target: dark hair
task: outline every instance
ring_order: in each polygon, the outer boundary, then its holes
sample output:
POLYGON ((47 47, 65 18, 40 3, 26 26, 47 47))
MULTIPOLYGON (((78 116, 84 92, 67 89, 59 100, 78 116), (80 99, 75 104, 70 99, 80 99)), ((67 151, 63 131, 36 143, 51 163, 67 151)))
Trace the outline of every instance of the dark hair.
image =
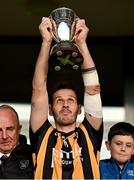
POLYGON ((52 89, 49 93, 49 102, 52 106, 53 100, 53 94, 57 91, 61 89, 70 89, 74 91, 76 95, 78 104, 80 104, 80 98, 79 93, 76 87, 72 85, 72 84, 65 81, 60 81, 62 82, 57 83, 52 89))
POLYGON ((117 123, 110 128, 108 135, 108 141, 111 142, 112 138, 116 135, 128 135, 129 137, 129 135, 133 137, 134 139, 134 126, 132 124, 125 122, 121 122, 117 123))
POLYGON ((15 109, 11 106, 6 104, 2 104, 4 105, 0 105, 0 109, 10 110, 10 111, 14 112, 14 113, 16 116, 17 123, 19 124, 19 118, 18 114, 15 109))

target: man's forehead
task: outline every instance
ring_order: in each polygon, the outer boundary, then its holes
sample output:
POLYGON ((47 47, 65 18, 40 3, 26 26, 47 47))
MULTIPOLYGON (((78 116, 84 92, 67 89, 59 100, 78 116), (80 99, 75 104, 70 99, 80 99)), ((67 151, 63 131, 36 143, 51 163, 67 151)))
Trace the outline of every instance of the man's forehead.
POLYGON ((75 92, 71 89, 59 89, 61 90, 57 90, 53 95, 55 97, 69 96, 76 97, 76 96, 75 92))
POLYGON ((116 135, 112 138, 115 140, 120 141, 130 141, 130 140, 134 141, 133 137, 131 136, 133 135, 116 135))
POLYGON ((14 112, 13 112, 9 110, 4 110, 6 111, 2 110, 0 112, 0 124, 6 124, 7 126, 10 125, 14 125, 12 124, 16 125, 17 123, 16 117, 14 112))

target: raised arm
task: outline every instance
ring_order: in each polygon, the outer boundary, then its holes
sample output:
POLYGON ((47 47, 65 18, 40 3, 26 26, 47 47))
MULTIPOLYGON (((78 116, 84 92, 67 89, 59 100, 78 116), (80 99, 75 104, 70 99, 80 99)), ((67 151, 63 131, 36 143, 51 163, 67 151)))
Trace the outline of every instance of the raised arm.
POLYGON ((52 40, 51 29, 52 31, 52 26, 49 18, 43 17, 40 26, 39 24, 39 28, 42 38, 42 42, 41 47, 37 60, 34 73, 32 86, 33 88, 32 92, 31 107, 31 112, 30 121, 33 132, 37 131, 41 126, 47 119, 48 115, 48 95, 46 83, 47 82, 48 64, 49 54, 52 40))
POLYGON ((95 65, 88 48, 87 45, 86 40, 89 30, 85 23, 85 20, 83 19, 79 19, 76 25, 75 42, 78 46, 83 57, 83 63, 81 67, 82 68, 84 85, 85 86, 84 105, 85 115, 87 119, 94 129, 98 130, 102 122, 102 107, 100 93, 100 86, 97 71, 95 65))

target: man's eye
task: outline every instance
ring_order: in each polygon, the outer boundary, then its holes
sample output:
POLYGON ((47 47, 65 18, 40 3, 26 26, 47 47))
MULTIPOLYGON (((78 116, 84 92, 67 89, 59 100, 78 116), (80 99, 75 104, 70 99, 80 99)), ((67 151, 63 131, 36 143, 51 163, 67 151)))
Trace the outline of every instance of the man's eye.
POLYGON ((122 144, 119 142, 114 143, 119 146, 122 144))
POLYGON ((7 128, 7 130, 12 131, 14 130, 14 127, 11 127, 7 128))
POLYGON ((74 99, 69 99, 68 102, 72 103, 73 101, 74 103, 74 99))
POLYGON ((60 103, 64 101, 62 99, 58 99, 57 102, 60 103))
POLYGON ((126 146, 130 148, 131 146, 132 148, 132 144, 127 144, 126 146))

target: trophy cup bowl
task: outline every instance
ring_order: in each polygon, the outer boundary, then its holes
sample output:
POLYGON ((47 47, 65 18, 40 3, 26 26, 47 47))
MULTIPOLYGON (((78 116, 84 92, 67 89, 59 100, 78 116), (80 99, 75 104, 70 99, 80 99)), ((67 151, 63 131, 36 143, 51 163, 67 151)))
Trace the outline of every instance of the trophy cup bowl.
POLYGON ((51 48, 49 65, 52 70, 57 71, 64 70, 62 71, 71 70, 78 70, 83 61, 83 59, 78 47, 77 46, 73 41, 74 34, 75 32, 75 28, 78 18, 78 17, 72 9, 64 7, 63 7, 53 10, 50 14, 50 16, 49 16, 52 23, 53 30, 52 32, 53 38, 56 42, 56 44, 51 48))

